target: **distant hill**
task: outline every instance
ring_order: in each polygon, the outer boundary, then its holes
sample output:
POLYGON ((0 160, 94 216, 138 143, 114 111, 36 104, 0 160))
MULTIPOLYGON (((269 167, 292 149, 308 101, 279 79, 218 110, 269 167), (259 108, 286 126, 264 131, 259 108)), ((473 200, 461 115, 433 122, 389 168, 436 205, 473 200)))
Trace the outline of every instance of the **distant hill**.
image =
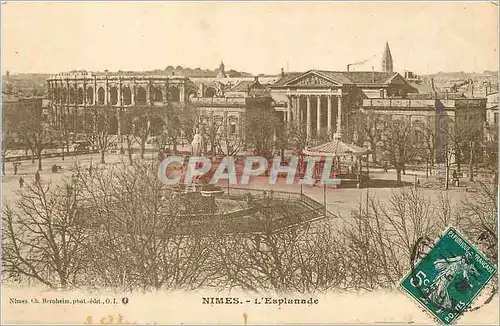
POLYGON ((439 72, 434 74, 422 75, 420 77, 425 84, 430 85, 433 79, 436 90, 444 92, 445 91, 461 93, 465 94, 468 97, 476 97, 483 96, 496 90, 498 90, 498 71, 485 71, 481 73, 451 72, 439 72))
POLYGON ((25 97, 35 95, 41 96, 45 96, 46 92, 46 80, 49 76, 49 74, 39 74, 24 73, 20 74, 10 74, 9 79, 9 85, 7 85, 6 75, 2 75, 2 91, 10 94, 14 94, 20 97, 25 97))
MULTIPOLYGON (((498 72, 492 71, 485 71, 481 73, 449 72, 441 72, 420 76, 422 89, 431 89, 431 81, 433 78, 435 87, 437 91, 453 91, 459 93, 463 93, 467 96, 483 96, 488 93, 498 90, 498 72)), ((46 79, 50 76, 48 74, 19 73, 21 74, 10 74, 9 79, 9 87, 6 83, 6 76, 2 75, 2 91, 8 93, 23 97, 35 94, 41 96, 46 96, 46 79)), ((159 69, 147 71, 142 71, 92 72, 98 75, 107 74, 113 74, 132 75, 137 74, 142 75, 179 75, 189 77, 206 77, 204 78, 216 77, 219 71, 218 69, 185 68, 181 66, 174 67, 169 66, 164 69, 159 69)), ((231 69, 225 72, 230 77, 249 77, 253 76, 252 74, 231 69)))

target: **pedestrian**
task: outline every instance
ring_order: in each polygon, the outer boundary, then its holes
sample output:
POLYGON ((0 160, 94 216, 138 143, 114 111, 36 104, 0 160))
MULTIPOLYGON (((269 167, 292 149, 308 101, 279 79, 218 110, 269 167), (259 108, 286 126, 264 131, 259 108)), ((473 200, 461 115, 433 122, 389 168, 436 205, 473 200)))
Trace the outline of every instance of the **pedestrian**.
POLYGON ((19 184, 20 188, 23 188, 24 182, 24 181, 23 177, 20 177, 19 180, 19 184))
POLYGON ((388 163, 386 162, 384 162, 384 167, 383 165, 384 171, 384 172, 388 172, 388 163))
POLYGON ((40 174, 39 169, 35 174, 35 179, 36 183, 39 183, 40 181, 40 174))
POLYGON ((18 170, 18 166, 15 162, 14 164, 14 175, 17 175, 18 170))

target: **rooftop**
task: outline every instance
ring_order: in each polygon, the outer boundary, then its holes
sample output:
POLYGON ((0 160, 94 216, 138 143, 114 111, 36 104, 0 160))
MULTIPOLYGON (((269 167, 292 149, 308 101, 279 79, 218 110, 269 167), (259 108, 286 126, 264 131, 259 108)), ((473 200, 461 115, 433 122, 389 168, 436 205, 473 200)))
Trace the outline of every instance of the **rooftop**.
POLYGON ((286 73, 272 86, 282 86, 286 85, 298 77, 311 73, 321 76, 343 85, 370 84, 388 84, 395 77, 400 74, 393 72, 367 71, 337 71, 315 70, 311 70, 306 72, 296 72, 286 73))

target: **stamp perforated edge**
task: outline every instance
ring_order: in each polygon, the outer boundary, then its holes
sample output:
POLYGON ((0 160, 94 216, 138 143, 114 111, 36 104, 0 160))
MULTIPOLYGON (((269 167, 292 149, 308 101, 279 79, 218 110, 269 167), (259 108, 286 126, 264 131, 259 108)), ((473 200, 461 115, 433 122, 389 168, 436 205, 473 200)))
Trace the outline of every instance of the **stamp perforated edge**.
MULTIPOLYGON (((433 248, 439 244, 439 243, 450 230, 455 231, 469 246, 474 248, 481 257, 490 263, 494 266, 495 270, 479 290, 474 297, 473 296, 466 307, 471 307, 477 300, 480 294, 484 289, 486 285, 490 282, 494 275, 498 274, 498 270, 497 266, 488 259, 483 253, 483 252, 470 242, 457 227, 450 225, 434 240, 433 246, 428 249, 424 254, 428 254, 433 248)), ((406 294, 407 298, 418 305, 420 309, 428 314, 434 320, 440 324, 444 324, 443 323, 440 318, 436 315, 425 305, 418 299, 413 296, 406 288, 402 286, 404 280, 411 275, 413 268, 418 266, 424 258, 418 258, 414 264, 410 267, 410 271, 402 277, 398 284, 399 284, 398 288, 404 293, 406 294)), ((461 313, 456 315, 454 319, 449 322, 450 325, 455 324, 459 321, 466 311, 464 311, 461 313)))

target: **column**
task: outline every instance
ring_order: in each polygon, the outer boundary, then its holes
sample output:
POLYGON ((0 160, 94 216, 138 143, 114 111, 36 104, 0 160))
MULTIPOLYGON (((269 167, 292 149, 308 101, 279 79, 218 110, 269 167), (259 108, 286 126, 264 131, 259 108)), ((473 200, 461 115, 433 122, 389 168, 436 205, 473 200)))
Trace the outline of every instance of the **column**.
POLYGON ((338 104, 337 125, 337 129, 336 133, 340 135, 341 135, 342 110, 342 95, 338 96, 338 104))
POLYGON ((152 102, 151 99, 152 83, 150 79, 146 87, 146 98, 147 102, 146 100, 147 105, 151 105, 152 102))
POLYGON ((291 122, 292 106, 292 100, 291 96, 288 96, 287 111, 287 124, 290 124, 291 122))
POLYGON ((307 109, 306 116, 306 131, 307 139, 310 139, 311 135, 311 129, 312 125, 311 116, 311 101, 309 96, 306 96, 306 111, 307 109))
POLYGON ((120 110, 121 112, 121 107, 118 107, 117 109, 116 107, 117 124, 117 135, 120 142, 121 142, 122 139, 121 134, 121 117, 120 110))
POLYGON ((185 102, 185 81, 184 84, 182 84, 179 88, 180 102, 183 103, 185 102))
MULTIPOLYGON (((131 89, 131 105, 136 105, 135 101, 136 89, 135 77, 134 76, 133 83, 131 89)), ((129 86, 130 88, 130 85, 129 86)))
POLYGON ((317 118, 316 127, 317 129, 316 132, 319 139, 320 134, 321 124, 321 96, 317 96, 317 118))
POLYGON ((118 102, 117 100, 119 106, 121 107, 123 104, 122 88, 122 84, 121 77, 120 77, 118 90, 117 91, 118 95, 117 93, 118 100, 117 98, 118 102))
POLYGON ((97 106, 98 104, 98 91, 97 76, 94 76, 94 99, 93 106, 97 106))
POLYGON ((328 99, 327 108, 327 130, 329 136, 331 134, 332 124, 331 125, 332 117, 332 98, 330 95, 326 98, 328 99))
POLYGON ((296 112, 295 116, 295 120, 297 128, 300 128, 301 126, 300 106, 300 97, 298 96, 294 96, 295 104, 295 112, 296 112))
POLYGON ((106 77, 105 92, 105 103, 103 103, 107 106, 109 103, 109 86, 107 78, 106 77))

